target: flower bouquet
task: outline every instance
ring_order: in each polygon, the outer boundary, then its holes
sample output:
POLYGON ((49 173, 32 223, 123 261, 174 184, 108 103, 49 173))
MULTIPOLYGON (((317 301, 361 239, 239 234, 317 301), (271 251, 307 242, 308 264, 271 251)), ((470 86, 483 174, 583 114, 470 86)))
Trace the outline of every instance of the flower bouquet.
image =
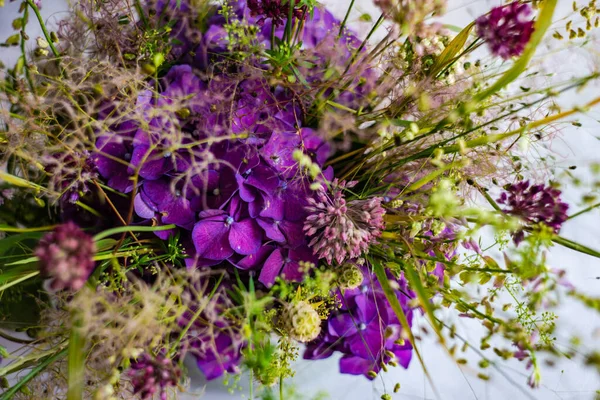
MULTIPOLYGON (((584 49, 595 42, 587 36, 599 23, 596 3, 574 4, 571 19, 552 23, 558 0, 516 1, 493 8, 462 29, 442 23, 445 1, 376 0, 379 18, 357 17, 369 29, 360 36, 350 25, 356 19, 353 0, 340 20, 315 0, 78 0, 55 25, 47 25, 40 11, 42 1, 24 0, 13 20, 14 33, 3 45, 21 48, 17 64, 0 70, 0 190, 0 277, 3 399, 166 399, 186 390, 189 369, 197 367, 206 378, 250 376, 247 398, 298 398, 285 387, 298 358, 316 360, 338 355, 340 372, 372 381, 392 368, 420 363, 427 378, 432 380, 417 343, 428 334, 460 365, 468 364, 463 352, 474 348, 480 361, 468 371, 484 381, 502 360, 519 359, 532 387, 541 384, 541 357, 569 357, 599 369, 600 355, 595 349, 558 349, 554 339, 556 302, 568 296, 597 311, 600 299, 580 291, 546 260, 547 249, 558 245, 597 258, 600 252, 560 236, 562 223, 597 208, 592 189, 576 214, 561 198, 560 184, 575 176, 553 168, 549 147, 561 127, 600 102, 600 98, 565 109, 555 103, 562 93, 585 88, 599 79, 598 71, 562 81, 551 78, 536 51, 565 43, 584 49), (458 318, 473 321, 483 328, 475 342, 467 340, 455 323, 458 318), (36 39, 28 36, 35 23, 43 33, 36 39), (412 326, 418 320, 428 325, 424 331, 412 326)), ((402 389, 397 384, 380 397, 387 400, 402 389)))

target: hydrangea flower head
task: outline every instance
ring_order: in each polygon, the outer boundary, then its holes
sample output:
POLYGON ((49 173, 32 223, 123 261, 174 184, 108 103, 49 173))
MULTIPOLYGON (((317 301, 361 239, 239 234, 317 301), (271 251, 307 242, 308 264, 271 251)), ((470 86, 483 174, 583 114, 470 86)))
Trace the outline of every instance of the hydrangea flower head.
POLYGON ((493 54, 505 59, 521 55, 529 41, 534 30, 534 23, 530 18, 532 11, 531 7, 518 1, 516 1, 507 5, 493 8, 489 13, 480 17, 476 21, 476 27, 478 35, 484 39, 488 44, 493 54))
POLYGON ((51 287, 55 290, 69 289, 78 290, 82 288, 95 266, 93 258, 96 251, 96 247, 93 239, 72 222, 57 226, 54 231, 44 236, 40 241, 34 253, 38 258, 42 276, 52 278, 51 287))
MULTIPOLYGON (((412 355, 412 346, 402 339, 402 327, 384 294, 375 276, 366 266, 361 266, 363 281, 357 288, 338 291, 337 295, 341 305, 340 309, 330 315, 317 339, 309 343, 303 358, 312 360, 327 358, 337 351, 343 354, 340 363, 340 373, 355 375, 363 375, 372 380, 385 364, 408 366, 412 355)), ((408 320, 412 324, 412 311, 408 305, 410 291, 405 280, 387 276, 392 284, 398 288, 395 292, 408 320)))

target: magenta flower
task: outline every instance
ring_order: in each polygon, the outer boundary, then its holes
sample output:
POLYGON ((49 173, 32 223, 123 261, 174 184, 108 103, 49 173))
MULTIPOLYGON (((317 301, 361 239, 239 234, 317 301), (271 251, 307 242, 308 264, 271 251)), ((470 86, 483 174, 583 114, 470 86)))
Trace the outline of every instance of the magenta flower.
POLYGON ((55 227, 53 232, 46 234, 40 241, 34 253, 39 260, 39 264, 42 276, 52 279, 51 286, 54 290, 61 290, 65 289, 78 290, 82 288, 95 266, 94 257, 96 249, 93 239, 72 222, 55 227))
POLYGON ((529 5, 516 1, 507 5, 493 8, 489 13, 480 17, 476 21, 476 27, 478 35, 487 42, 493 54, 506 59, 521 55, 529 41, 534 30, 534 23, 531 19, 532 10, 529 5))
MULTIPOLYGON (((569 207, 567 203, 562 202, 560 197, 561 191, 550 186, 538 185, 530 185, 530 181, 521 181, 521 182, 507 186, 505 192, 497 199, 498 203, 507 206, 504 210, 506 213, 520 218, 525 221, 527 225, 533 225, 542 223, 553 229, 555 233, 558 233, 562 225, 568 218, 567 212, 569 207)), ((523 239, 524 234, 522 230, 515 234, 514 239, 517 244, 523 239)))
POLYGON ((306 209, 309 214, 305 221, 304 230, 307 236, 312 238, 309 245, 318 256, 331 264, 334 260, 340 264, 348 258, 357 258, 367 251, 370 244, 379 236, 384 228, 383 216, 385 211, 381 205, 382 198, 376 197, 366 200, 354 200, 347 203, 344 197, 343 190, 353 187, 356 183, 352 182, 348 183, 344 182, 339 183, 336 179, 332 184, 332 191, 331 195, 322 187, 318 192, 315 198, 308 198, 309 204, 306 209))
POLYGON ((167 400, 167 394, 165 388, 173 386, 177 386, 181 374, 181 370, 173 360, 167 357, 162 352, 156 356, 154 356, 148 353, 144 353, 131 363, 130 371, 128 373, 133 389, 134 394, 139 395, 141 399, 153 399, 155 394, 159 394, 161 400, 167 400))
MULTIPOLYGON (((253 17, 258 17, 257 24, 261 27, 264 23, 269 18, 274 26, 284 25, 287 20, 290 9, 290 0, 248 0, 247 5, 253 17)), ((298 8, 293 11, 295 18, 302 18, 304 14, 304 8, 298 8)))

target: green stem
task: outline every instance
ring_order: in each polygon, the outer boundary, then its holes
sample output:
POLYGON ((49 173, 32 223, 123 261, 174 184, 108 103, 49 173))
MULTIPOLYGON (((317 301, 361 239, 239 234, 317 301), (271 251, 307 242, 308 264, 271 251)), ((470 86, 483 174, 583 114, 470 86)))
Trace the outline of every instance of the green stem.
POLYGON ((111 229, 105 231, 98 234, 93 237, 94 241, 98 241, 100 240, 116 234, 130 232, 151 232, 167 230, 176 228, 176 225, 172 224, 166 225, 153 227, 139 226, 124 226, 111 229))
POLYGON ((599 207, 600 207, 600 203, 597 203, 580 211, 568 217, 569 220, 577 217, 595 209, 599 207))
MULTIPOLYGON (((25 35, 21 34, 21 41, 20 46, 23 60, 26 79, 31 90, 31 91, 35 93, 35 88, 32 80, 31 75, 27 61, 25 45, 26 40, 25 39, 25 35)), ((23 13, 22 24, 22 29, 24 34, 25 28, 29 18, 29 7, 25 4, 23 13)))
POLYGON ((597 258, 600 258, 600 251, 598 251, 565 238, 561 237, 557 235, 551 239, 555 243, 584 254, 590 255, 597 258))
POLYGON ((350 4, 349 5, 344 18, 340 25, 340 28, 338 34, 338 38, 340 38, 343 32, 343 30, 346 24, 350 14, 355 2, 355 0, 351 0, 350 4))
POLYGON ((283 391, 284 386, 283 381, 284 383, 283 376, 280 376, 279 381, 279 396, 280 400, 283 400, 284 398, 284 389, 283 391))
POLYGON ((31 8, 35 14, 37 18, 45 38, 49 45, 53 54, 56 58, 60 58, 60 54, 56 48, 44 22, 41 14, 38 8, 32 0, 26 0, 26 2, 31 8))

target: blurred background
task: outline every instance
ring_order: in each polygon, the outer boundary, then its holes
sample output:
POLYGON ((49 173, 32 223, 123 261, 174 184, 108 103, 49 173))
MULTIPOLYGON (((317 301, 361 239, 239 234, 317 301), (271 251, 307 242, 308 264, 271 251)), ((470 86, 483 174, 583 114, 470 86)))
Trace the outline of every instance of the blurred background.
MULTIPOLYGON (((465 355, 473 367, 459 366, 448 356, 431 335, 422 335, 423 340, 418 344, 433 382, 434 389, 425 377, 421 365, 414 358, 408 370, 397 368, 381 374, 373 383, 362 377, 338 374, 338 357, 317 361, 299 361, 296 366, 297 375, 291 382, 306 400, 321 392, 327 393, 332 400, 360 400, 379 399, 383 393, 390 393, 393 399, 493 400, 550 399, 575 400, 591 400, 599 397, 600 379, 596 371, 584 368, 580 360, 562 360, 554 366, 542 365, 542 383, 538 389, 532 390, 527 385, 527 379, 531 371, 526 369, 526 365, 515 360, 499 362, 497 369, 490 369, 490 381, 477 379, 479 355, 470 350, 465 355), (395 395, 391 390, 399 382, 402 388, 395 395)), ((581 199, 595 180, 589 170, 592 163, 600 163, 600 112, 598 108, 576 118, 582 127, 564 124, 550 148, 541 150, 554 158, 555 174, 560 175, 570 171, 582 185, 571 184, 564 187, 563 197, 571 206, 571 214, 583 208, 581 199), (571 166, 577 166, 576 171, 567 170, 571 166)), ((565 299, 558 311, 556 344, 559 349, 567 350, 572 335, 578 335, 589 348, 600 348, 600 314, 591 312, 570 299, 565 299)), ((534 62, 544 66, 551 75, 547 80, 556 81, 584 75, 600 67, 596 54, 577 47, 563 50, 543 46, 534 62)), ((568 271, 567 279, 580 290, 591 295, 600 296, 600 260, 557 246, 548 254, 549 266, 568 271)), ((562 236, 596 249, 600 249, 600 208, 592 212, 568 221, 561 232, 562 236)), ((501 0, 449 0, 448 12, 443 19, 444 23, 462 27, 494 6, 501 5, 501 0)), ((192 381, 190 393, 181 397, 185 399, 204 398, 213 400, 246 398, 247 378, 241 381, 242 390, 229 394, 220 381, 206 383, 190 362, 192 381)), ((367 33, 369 23, 358 22, 361 15, 368 14, 376 21, 379 13, 370 0, 357 0, 350 21, 350 26, 359 33, 367 33)), ((62 0, 43 0, 42 12, 50 27, 66 16, 67 2, 62 0)), ((0 10, 0 42, 13 33, 11 22, 18 14, 19 2, 10 3, 0 10)), ((483 331, 476 321, 454 317, 460 335, 477 346, 483 331)), ((567 107, 584 103, 600 92, 596 85, 577 93, 568 93, 560 98, 560 105, 567 107)), ((559 0, 559 9, 555 27, 564 27, 566 17, 571 11, 572 0, 559 0)), ((329 0, 324 2, 339 19, 343 18, 350 0, 329 0)), ((0 60, 9 67, 14 64, 19 54, 16 48, 0 48, 0 60)), ((27 30, 31 39, 28 44, 33 47, 40 32, 33 20, 27 30)), ((414 326, 416 331, 429 324, 423 319, 416 318, 414 326)), ((543 85, 544 79, 536 81, 538 86, 543 85)), ((446 312, 448 320, 455 313, 446 312)))

